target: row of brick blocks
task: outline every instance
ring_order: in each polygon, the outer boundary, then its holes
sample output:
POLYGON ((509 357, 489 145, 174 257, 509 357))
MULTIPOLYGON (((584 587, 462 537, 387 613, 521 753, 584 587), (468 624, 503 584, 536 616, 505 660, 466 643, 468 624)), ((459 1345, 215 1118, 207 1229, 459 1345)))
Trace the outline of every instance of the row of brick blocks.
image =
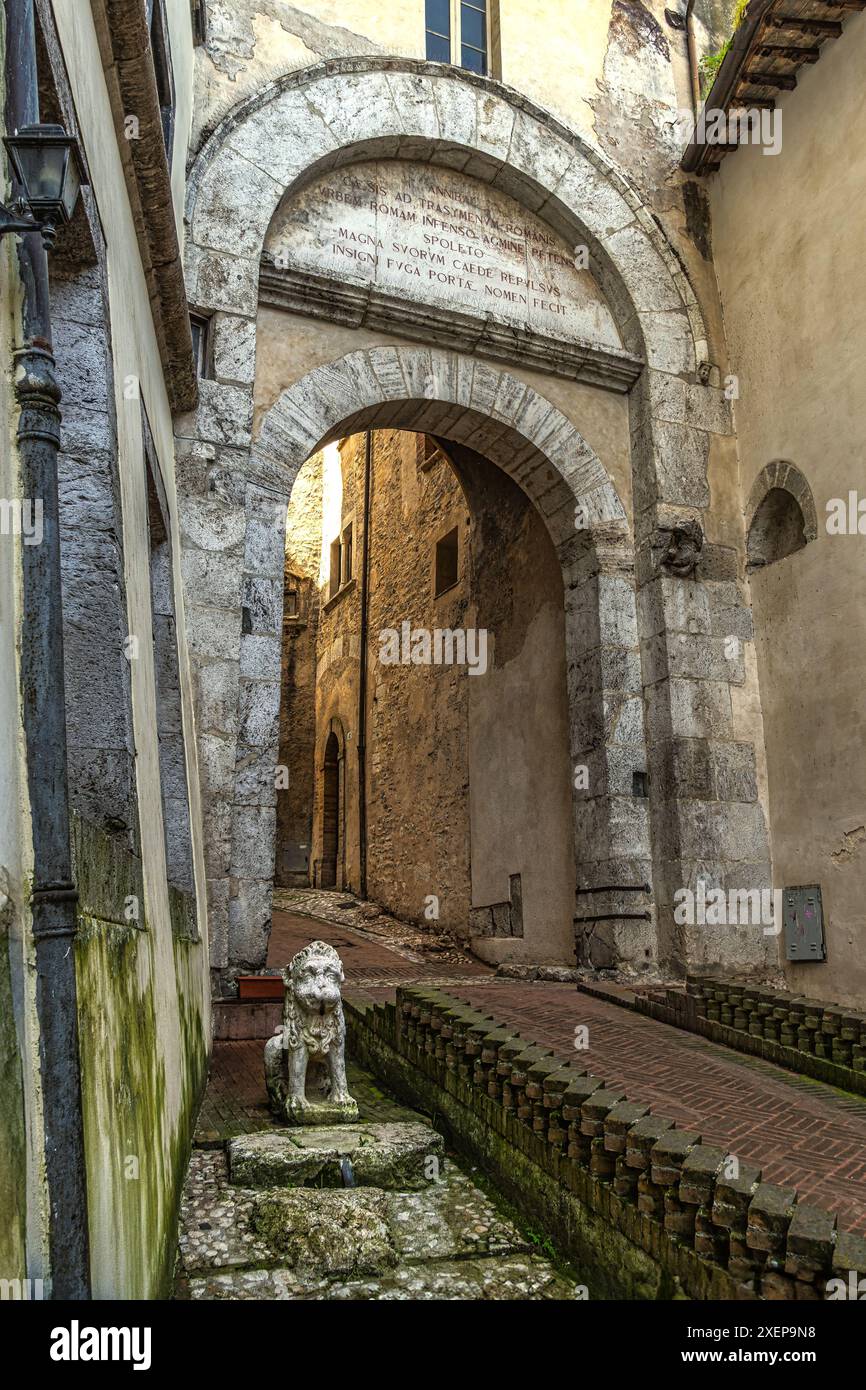
POLYGON ((760 1170, 701 1140, 701 1135, 650 1113, 649 1106, 628 1100, 625 1093, 541 1046, 528 1042, 515 1030, 441 992, 402 987, 396 992, 400 1050, 488 1096, 541 1138, 562 1161, 574 1161, 641 1212, 660 1221, 669 1239, 728 1271, 743 1295, 775 1299, 822 1299, 830 1276, 854 1283, 866 1273, 866 1239, 836 1229, 836 1218, 824 1209, 798 1201, 796 1190, 763 1181, 760 1170))
POLYGON ((708 977, 689 977, 686 983, 686 995, 698 1016, 798 1050, 859 1072, 866 1072, 866 1013, 827 1004, 807 998, 731 980, 708 977))

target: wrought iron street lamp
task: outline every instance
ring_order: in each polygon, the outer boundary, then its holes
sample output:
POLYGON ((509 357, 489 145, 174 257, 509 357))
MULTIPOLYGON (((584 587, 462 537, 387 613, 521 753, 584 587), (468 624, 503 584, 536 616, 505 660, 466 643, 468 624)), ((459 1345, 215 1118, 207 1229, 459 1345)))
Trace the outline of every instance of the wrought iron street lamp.
POLYGON ((73 216, 81 187, 88 182, 76 139, 65 132, 62 126, 51 124, 38 124, 23 127, 12 135, 3 138, 21 194, 10 208, 0 204, 0 233, 41 231, 46 245, 51 246, 57 225, 66 225, 73 216))

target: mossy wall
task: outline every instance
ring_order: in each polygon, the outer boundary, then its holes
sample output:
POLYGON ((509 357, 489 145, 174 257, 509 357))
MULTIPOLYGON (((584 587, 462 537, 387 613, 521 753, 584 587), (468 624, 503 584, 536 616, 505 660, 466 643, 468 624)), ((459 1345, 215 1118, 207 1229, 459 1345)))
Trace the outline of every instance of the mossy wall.
POLYGON ((0 912, 0 1279, 16 1279, 25 1277, 26 1147, 24 1105, 20 1054, 15 1025, 9 950, 8 913, 0 912))
POLYGON ((158 923, 148 920, 140 862, 106 835, 75 818, 73 832, 80 910, 76 960, 93 1291, 94 1298, 158 1298, 168 1295, 172 1274, 178 1206, 195 1117, 206 1075, 209 1019, 202 943, 171 931, 171 916, 164 910, 158 923), (139 918, 128 917, 135 898, 141 908, 139 918))

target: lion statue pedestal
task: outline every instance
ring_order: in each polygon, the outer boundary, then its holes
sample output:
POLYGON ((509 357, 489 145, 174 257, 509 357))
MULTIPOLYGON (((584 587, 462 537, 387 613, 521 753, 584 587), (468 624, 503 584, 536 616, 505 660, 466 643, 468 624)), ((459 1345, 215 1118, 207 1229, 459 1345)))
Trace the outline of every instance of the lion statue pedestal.
POLYGON ((265 1045, 264 1062, 266 1084, 273 1112, 292 1125, 327 1125, 356 1122, 359 1118, 358 1106, 348 1091, 345 1068, 345 1024, 341 996, 344 973, 338 953, 325 942, 315 941, 297 953, 282 973, 285 989, 282 1025, 265 1045))

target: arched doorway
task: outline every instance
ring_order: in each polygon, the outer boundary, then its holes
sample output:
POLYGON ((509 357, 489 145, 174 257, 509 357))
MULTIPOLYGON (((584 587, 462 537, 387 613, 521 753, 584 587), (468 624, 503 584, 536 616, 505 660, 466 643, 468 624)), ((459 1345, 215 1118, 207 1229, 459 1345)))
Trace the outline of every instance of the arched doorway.
POLYGON ((340 786, 340 749, 336 734, 331 730, 326 741, 323 766, 322 807, 322 858, 320 863, 319 886, 329 888, 338 887, 338 866, 340 858, 341 837, 340 824, 341 807, 340 786))

